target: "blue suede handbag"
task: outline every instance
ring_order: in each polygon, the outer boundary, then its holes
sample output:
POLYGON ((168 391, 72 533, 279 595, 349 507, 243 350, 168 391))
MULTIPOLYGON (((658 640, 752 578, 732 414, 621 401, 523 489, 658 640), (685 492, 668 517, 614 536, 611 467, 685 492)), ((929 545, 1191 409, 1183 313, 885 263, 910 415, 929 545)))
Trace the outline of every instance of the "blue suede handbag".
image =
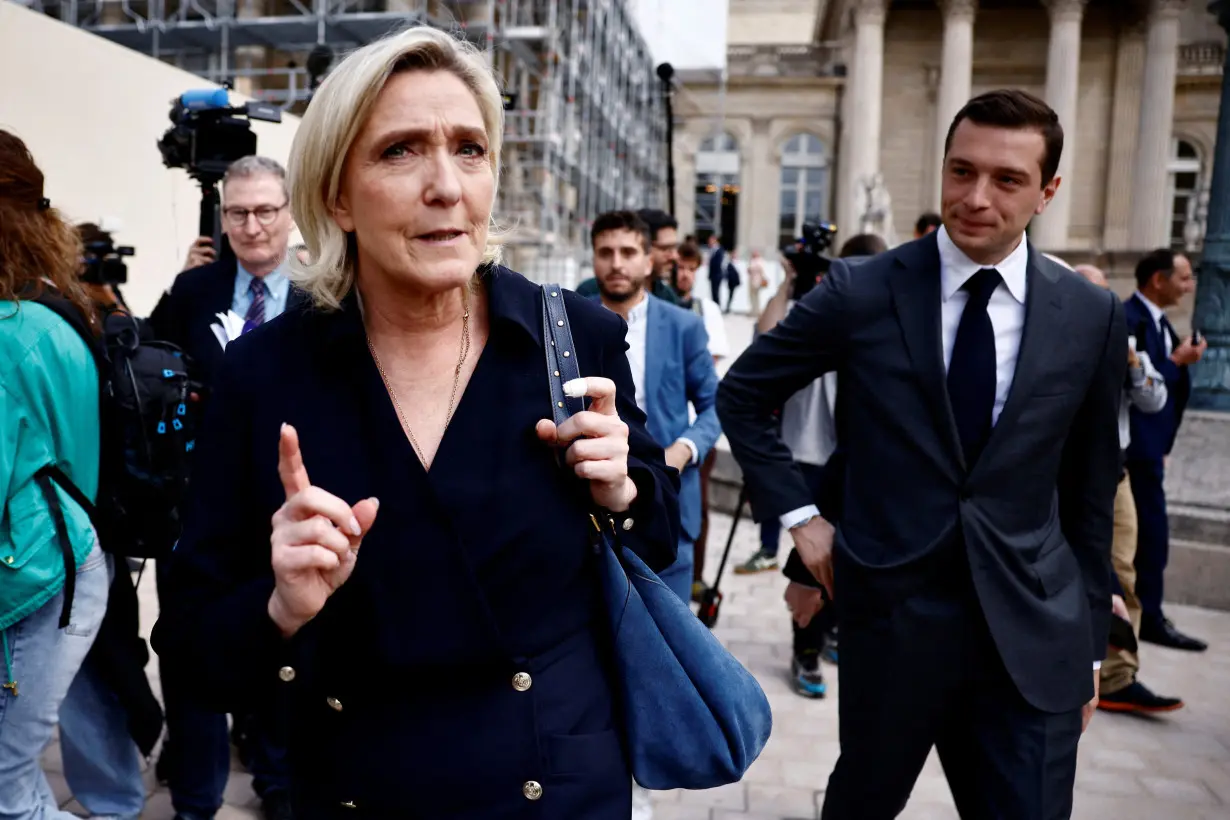
MULTIPOLYGON (((610 517, 590 515, 593 526, 591 544, 597 557, 603 597, 609 616, 621 717, 624 723, 631 770, 636 782, 647 789, 707 789, 739 781, 767 744, 772 725, 771 708, 759 683, 637 555, 621 545, 610 517)), ((543 332, 554 421, 558 426, 585 407, 583 399, 564 396, 563 383, 580 376, 561 287, 551 284, 543 285, 543 332)))

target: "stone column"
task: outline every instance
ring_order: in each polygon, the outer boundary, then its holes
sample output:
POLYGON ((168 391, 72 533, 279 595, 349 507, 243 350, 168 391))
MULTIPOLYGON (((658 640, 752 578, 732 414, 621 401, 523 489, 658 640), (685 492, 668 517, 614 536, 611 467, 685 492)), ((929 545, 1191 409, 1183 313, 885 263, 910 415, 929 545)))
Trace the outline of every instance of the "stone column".
POLYGON ((1032 239, 1042 251, 1062 251, 1068 248, 1071 207, 1076 180, 1072 176, 1078 144, 1076 134, 1082 18, 1087 0, 1043 0, 1050 11, 1051 29, 1047 68, 1046 100, 1058 115, 1064 131, 1064 147, 1058 172, 1062 179, 1059 191, 1045 213, 1035 218, 1032 239))
POLYGON ((122 25, 134 22, 127 17, 124 11, 123 6, 120 0, 104 0, 101 15, 99 22, 104 25, 122 25))
POLYGON ((884 30, 889 0, 855 0, 854 11, 855 27, 853 57, 847 89, 848 114, 847 139, 843 141, 848 150, 846 156, 841 158, 841 192, 837 225, 842 238, 847 238, 857 232, 857 225, 860 214, 860 180, 875 174, 879 171, 882 119, 884 30))
POLYGON ((1145 58, 1145 28, 1143 18, 1121 21, 1118 37, 1109 141, 1109 162, 1106 185, 1103 248, 1107 251, 1120 251, 1133 249, 1130 231, 1131 206, 1134 187, 1133 173, 1141 111, 1140 91, 1142 86, 1145 58))
MULTIPOLYGON (((973 50, 973 28, 978 6, 977 0, 938 0, 944 19, 944 31, 939 90, 936 105, 936 148, 934 167, 938 168, 942 166, 947 133, 954 117, 971 98, 973 50)), ((932 209, 939 210, 942 173, 936 173, 931 200, 932 209)))
POLYGON ((1167 245, 1169 232, 1167 192, 1168 163, 1170 158, 1176 82, 1180 15, 1186 6, 1186 0, 1151 0, 1150 5, 1146 51, 1146 64, 1143 81, 1139 137, 1135 159, 1130 238, 1135 249, 1147 249, 1167 245))
MULTIPOLYGON (((1202 260, 1198 281, 1193 326, 1207 337, 1210 345, 1201 362, 1193 367, 1193 391, 1189 406, 1230 412, 1230 82, 1222 82, 1221 97, 1202 260)), ((1230 32, 1230 1, 1220 0, 1210 6, 1217 14, 1222 27, 1230 32)), ((1222 76, 1230 78, 1230 52, 1222 76)))
POLYGON ((748 173, 743 174, 744 191, 748 194, 749 207, 743 244, 747 252, 743 257, 750 258, 750 249, 757 249, 771 258, 775 247, 780 195, 780 162, 774 160, 775 154, 770 135, 771 120, 758 118, 752 120, 752 133, 748 173))
MULTIPOLYGON (((233 66, 235 70, 250 71, 265 66, 267 62, 266 48, 262 46, 249 46, 245 45, 234 48, 233 66)), ((239 94, 254 98, 264 84, 259 78, 251 75, 235 77, 234 90, 239 94)), ((236 4, 236 16, 241 19, 258 18, 264 14, 264 0, 239 0, 236 4)))

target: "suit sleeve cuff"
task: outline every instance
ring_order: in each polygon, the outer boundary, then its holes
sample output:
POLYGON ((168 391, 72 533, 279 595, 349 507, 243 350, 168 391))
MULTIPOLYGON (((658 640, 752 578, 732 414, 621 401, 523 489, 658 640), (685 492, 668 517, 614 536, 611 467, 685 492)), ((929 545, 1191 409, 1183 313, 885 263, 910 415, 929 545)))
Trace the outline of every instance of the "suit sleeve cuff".
POLYGON ((820 516, 820 511, 814 504, 801 507, 781 515, 779 519, 783 529, 789 530, 810 518, 820 516))
POLYGON ((677 440, 687 446, 691 453, 691 457, 690 464, 695 465, 700 464, 699 451, 697 446, 690 438, 682 437, 677 440))

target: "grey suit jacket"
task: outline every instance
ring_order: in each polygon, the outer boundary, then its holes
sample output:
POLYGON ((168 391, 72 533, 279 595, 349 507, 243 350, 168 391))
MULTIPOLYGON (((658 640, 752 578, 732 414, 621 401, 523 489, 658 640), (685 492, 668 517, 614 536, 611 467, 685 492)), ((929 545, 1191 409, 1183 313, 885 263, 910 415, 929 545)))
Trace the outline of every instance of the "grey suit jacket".
MULTIPOLYGON (((719 389, 718 414, 744 475, 758 517, 776 516, 813 502, 774 425, 772 410, 823 372, 838 371, 845 413, 838 439, 846 459, 842 515, 837 524, 837 597, 844 611, 855 612, 880 577, 896 583, 926 556, 951 547, 964 547, 984 616, 1006 666, 1022 695, 1037 708, 1058 712, 1077 707, 1092 698, 1092 662, 1104 657, 1109 625, 1113 501, 1118 478, 1117 416, 1126 364, 1126 330, 1119 300, 1030 249, 1025 326, 1010 394, 983 454, 972 468, 965 463, 947 393, 941 346, 940 258, 934 233, 852 268, 837 260, 826 278, 774 330, 760 336, 730 369, 719 389), (843 598, 841 564, 870 585, 843 598)), ((907 594, 899 584, 891 597, 907 594)))

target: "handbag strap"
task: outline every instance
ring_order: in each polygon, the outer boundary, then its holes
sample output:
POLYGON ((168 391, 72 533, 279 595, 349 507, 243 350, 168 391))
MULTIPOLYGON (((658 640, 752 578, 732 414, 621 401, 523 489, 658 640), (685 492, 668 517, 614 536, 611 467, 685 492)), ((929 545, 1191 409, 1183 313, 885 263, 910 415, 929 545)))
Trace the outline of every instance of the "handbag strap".
POLYGON ((549 283, 541 286, 543 301, 543 341, 554 423, 560 425, 573 415, 584 410, 584 398, 570 398, 564 394, 563 385, 570 380, 581 377, 563 295, 563 288, 556 284, 549 283))
MULTIPOLYGON (((548 283, 541 286, 543 301, 543 338, 553 419, 558 427, 573 415, 584 410, 584 399, 567 397, 564 393, 563 384, 580 376, 580 371, 563 295, 563 290, 558 284, 548 283)), ((592 526, 590 533, 591 547, 596 553, 601 547, 602 527, 596 515, 592 512, 588 515, 592 526)))

